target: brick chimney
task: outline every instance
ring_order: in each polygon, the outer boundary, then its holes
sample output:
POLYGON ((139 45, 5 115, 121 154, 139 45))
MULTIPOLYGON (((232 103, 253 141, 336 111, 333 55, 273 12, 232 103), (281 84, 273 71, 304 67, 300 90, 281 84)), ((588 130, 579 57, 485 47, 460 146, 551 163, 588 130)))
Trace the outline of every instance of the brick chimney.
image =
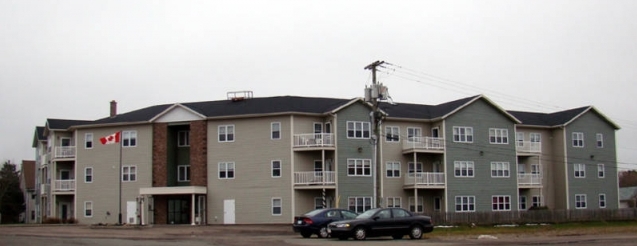
POLYGON ((110 103, 110 116, 111 118, 116 116, 117 114, 117 102, 114 100, 113 99, 110 103))

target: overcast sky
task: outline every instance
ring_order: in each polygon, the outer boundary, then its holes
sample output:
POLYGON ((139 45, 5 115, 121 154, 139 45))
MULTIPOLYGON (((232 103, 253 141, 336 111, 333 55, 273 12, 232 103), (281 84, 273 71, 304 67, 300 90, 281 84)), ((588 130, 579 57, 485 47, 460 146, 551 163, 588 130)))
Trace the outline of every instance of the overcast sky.
POLYGON ((46 118, 93 120, 108 116, 110 100, 117 100, 120 113, 158 104, 225 99, 228 91, 250 90, 258 97, 289 95, 346 98, 362 97, 364 86, 371 83, 370 71, 362 69, 376 59, 393 63, 379 73, 380 82, 384 83, 396 102, 436 104, 482 93, 507 110, 551 112, 589 105, 593 105, 621 127, 617 132, 619 161, 622 168, 637 169, 637 113, 634 95, 637 91, 637 1, 286 1, 50 1, 0 0, 0 135, 4 140, 0 145, 0 159, 15 162, 35 158, 32 142, 35 126, 44 125, 46 118))

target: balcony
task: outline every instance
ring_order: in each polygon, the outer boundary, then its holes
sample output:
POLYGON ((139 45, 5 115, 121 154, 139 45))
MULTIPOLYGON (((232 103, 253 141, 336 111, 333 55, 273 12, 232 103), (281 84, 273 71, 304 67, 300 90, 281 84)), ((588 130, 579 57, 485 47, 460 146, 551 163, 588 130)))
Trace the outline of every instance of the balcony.
POLYGON ((74 146, 62 146, 58 147, 55 147, 55 153, 54 158, 73 158, 75 157, 76 149, 74 146))
POLYGON ((445 178, 444 173, 440 172, 420 172, 416 173, 410 173, 405 177, 404 184, 406 188, 444 188, 445 184, 445 178))
POLYGON ((443 153, 445 148, 445 138, 423 137, 411 137, 403 141, 403 153, 411 153, 415 152, 422 153, 443 153))
POLYGON ((334 149, 335 144, 334 143, 334 134, 330 133, 311 133, 307 134, 294 134, 294 141, 293 146, 295 150, 305 150, 310 149, 308 150, 321 149, 334 149))
POLYGON ((540 174, 524 174, 520 173, 522 174, 518 174, 518 186, 521 188, 526 188, 541 187, 542 185, 542 175, 540 174))
POLYGON ((315 188, 313 187, 322 188, 328 186, 334 187, 336 182, 335 179, 335 171, 324 171, 322 172, 309 171, 305 172, 294 172, 294 186, 299 187, 315 188))
POLYGON ((75 184, 76 184, 75 180, 55 180, 54 192, 55 191, 59 191, 63 192, 70 191, 74 191, 75 189, 75 184))
POLYGON ((541 142, 520 141, 517 141, 516 144, 516 149, 517 153, 538 154, 542 153, 541 152, 541 142))

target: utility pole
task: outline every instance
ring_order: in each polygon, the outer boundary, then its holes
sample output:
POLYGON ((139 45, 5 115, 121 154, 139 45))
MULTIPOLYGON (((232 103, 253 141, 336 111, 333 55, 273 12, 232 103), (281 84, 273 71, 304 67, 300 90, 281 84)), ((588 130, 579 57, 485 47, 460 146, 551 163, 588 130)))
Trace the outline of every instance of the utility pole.
POLYGON ((383 198, 381 188, 382 172, 381 157, 381 139, 380 130, 382 118, 382 114, 379 109, 379 100, 386 99, 386 94, 387 89, 378 83, 376 75, 377 67, 385 63, 384 61, 376 61, 363 68, 372 71, 372 84, 370 88, 366 88, 365 93, 365 100, 372 103, 373 109, 370 115, 372 125, 374 145, 374 155, 373 166, 374 170, 373 174, 374 182, 374 197, 375 207, 381 207, 383 198))

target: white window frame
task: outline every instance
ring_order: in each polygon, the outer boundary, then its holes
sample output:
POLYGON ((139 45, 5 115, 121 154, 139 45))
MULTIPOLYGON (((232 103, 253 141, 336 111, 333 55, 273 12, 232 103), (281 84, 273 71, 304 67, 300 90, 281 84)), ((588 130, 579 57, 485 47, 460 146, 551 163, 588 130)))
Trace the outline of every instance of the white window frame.
POLYGON ((352 197, 348 197, 348 209, 357 213, 361 213, 372 208, 372 197, 368 196, 354 196, 352 197), (363 207, 361 211, 359 211, 359 207, 363 207))
POLYGON ((572 135, 572 146, 578 148, 583 148, 584 146, 584 133, 582 132, 573 132, 572 135))
POLYGON ((135 165, 123 165, 122 168, 122 176, 121 178, 122 182, 136 182, 137 180, 137 166, 135 165))
POLYGON ((371 159, 347 159, 347 176, 356 177, 354 176, 363 177, 370 177, 371 175, 371 159), (353 168, 354 172, 353 174, 349 172, 351 171, 349 170, 353 168))
POLYGON ((535 133, 531 132, 533 133, 529 133, 529 141, 532 143, 536 142, 539 143, 541 142, 541 134, 539 133, 535 133))
POLYGON ((537 175, 541 174, 540 167, 540 165, 538 164, 531 164, 531 174, 539 174, 537 175))
POLYGON ((603 134, 601 133, 597 133, 596 136, 596 144, 597 148, 603 148, 604 146, 603 141, 604 143, 603 138, 603 134))
POLYGON ((85 167, 84 173, 85 179, 84 178, 85 183, 93 183, 93 179, 94 175, 93 173, 94 169, 91 167, 85 167), (89 178, 90 176, 90 180, 88 180, 89 178), (89 172, 90 169, 90 174, 89 172))
POLYGON ((407 137, 408 141, 412 142, 417 141, 422 137, 422 128, 418 127, 407 127, 407 137))
POLYGON ((599 199, 599 208, 606 208, 607 206, 607 201, 605 193, 601 193, 598 195, 599 199))
POLYGON ((122 147, 136 147, 137 145, 137 131, 135 130, 131 130, 127 131, 122 131, 122 140, 121 138, 122 143, 122 147))
POLYGON ((473 143, 473 127, 461 126, 453 126, 453 142, 462 143, 473 143))
POLYGON ((178 131, 177 138, 177 146, 180 147, 188 147, 190 146, 189 142, 190 132, 191 131, 185 130, 181 131, 178 131))
POLYGON ((401 197, 387 197, 387 208, 401 208, 402 206, 402 201, 401 197))
POLYGON ((585 178, 586 176, 586 169, 585 164, 577 163, 572 165, 574 166, 574 177, 577 178, 585 178))
POLYGON ((543 200, 541 196, 537 195, 533 195, 535 196, 532 196, 532 207, 541 207, 542 205, 542 200, 543 200))
POLYGON ((528 209, 527 205, 527 201, 526 196, 519 196, 519 200, 518 205, 519 203, 519 209, 522 210, 526 210, 528 209))
POLYGON ((272 215, 273 216, 281 216, 282 214, 282 198, 280 197, 274 197, 271 199, 272 211, 271 209, 272 215), (277 210, 278 207, 278 212, 277 210))
POLYGON ((441 211, 442 203, 442 197, 437 196, 433 198, 433 207, 434 211, 441 211))
POLYGON ((454 177, 461 177, 466 178, 471 177, 475 177, 475 163, 472 161, 454 161, 454 177))
POLYGON ((85 201, 84 204, 84 217, 87 218, 92 218, 94 213, 93 212, 93 202, 91 201, 85 201), (89 213, 91 214, 88 214, 89 213))
POLYGON ((400 128, 397 126, 386 126, 385 129, 385 141, 388 142, 393 143, 400 142, 400 128))
POLYGON ((235 126, 231 124, 232 125, 219 125, 218 128, 218 142, 234 142, 236 138, 235 130, 235 126))
POLYGON ((371 136, 371 127, 370 122, 356 121, 347 121, 346 124, 346 130, 347 138, 350 139, 369 139, 371 136))
POLYGON ((516 139, 517 147, 522 147, 524 146, 525 134, 524 132, 516 132, 516 139))
POLYGON ((422 196, 418 196, 418 206, 419 207, 415 208, 414 199, 414 197, 412 196, 413 197, 408 197, 408 203, 409 211, 417 213, 423 213, 424 211, 424 197, 422 196), (418 209, 418 211, 415 211, 414 209, 418 209))
POLYGON ((511 200, 509 195, 496 195, 492 196, 492 211, 511 211, 511 200))
POLYGON ((386 164, 386 171, 385 173, 387 178, 400 178, 401 176, 401 163, 397 161, 387 161, 386 164))
POLYGON ((475 196, 455 196, 455 212, 475 212, 475 196), (460 209, 458 209, 459 207, 460 205, 460 209))
POLYGON ((575 208, 578 209, 586 209, 587 207, 587 201, 586 194, 575 194, 575 208))
POLYGON ((600 164, 597 165, 598 178, 605 178, 605 165, 600 163, 600 164))
POLYGON ((271 132, 270 136, 272 140, 276 140, 281 139, 282 132, 281 127, 281 122, 271 122, 271 132))
POLYGON ((280 178, 282 175, 282 164, 281 160, 272 160, 271 163, 271 177, 274 178, 280 178), (275 171, 278 171, 278 175, 275 175, 275 171), (275 164, 278 164, 278 166, 277 168, 275 164))
POLYGON ((423 171, 423 163, 421 162, 417 162, 415 168, 414 166, 414 162, 408 162, 408 173, 412 174, 412 173, 416 172, 417 173, 422 173, 423 171))
POLYGON ((177 168, 177 181, 180 182, 188 182, 191 180, 190 177, 191 172, 190 171, 190 165, 178 165, 177 168), (182 172, 184 177, 182 180, 182 172))
POLYGON ((326 205, 327 206, 323 207, 323 197, 315 197, 314 200, 314 207, 315 209, 328 208, 332 208, 333 198, 328 196, 326 196, 325 198, 326 204, 326 205))
POLYGON ((219 162, 218 165, 218 179, 235 179, 236 175, 236 167, 235 162, 219 162), (222 177, 221 173, 224 173, 224 177, 222 177), (229 177, 231 172, 232 176, 233 177, 229 177))
POLYGON ((510 163, 508 162, 491 162, 491 177, 494 178, 509 178, 510 176, 510 163))
POLYGON ((504 128, 489 128, 489 140, 490 144, 507 144, 509 143, 508 138, 508 129, 504 128))
POLYGON ((85 146, 84 144, 85 149, 92 149, 94 144, 94 137, 93 133, 85 133, 85 146))

